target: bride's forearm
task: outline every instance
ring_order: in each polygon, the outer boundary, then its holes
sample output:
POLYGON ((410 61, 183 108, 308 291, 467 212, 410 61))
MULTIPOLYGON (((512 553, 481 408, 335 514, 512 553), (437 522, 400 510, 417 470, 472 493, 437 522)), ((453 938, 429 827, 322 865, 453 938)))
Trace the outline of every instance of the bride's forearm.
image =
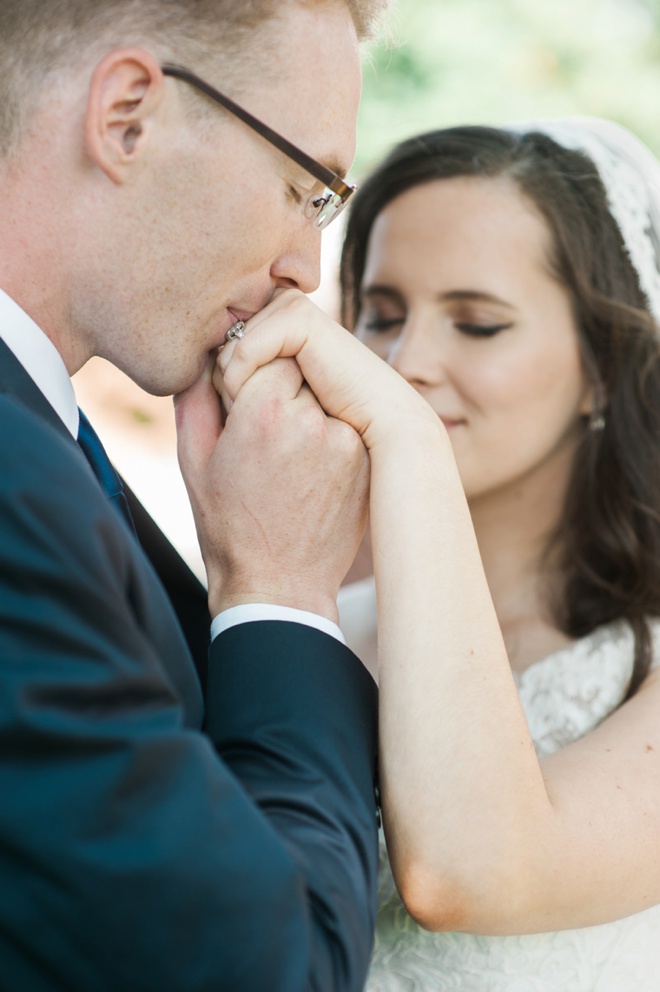
POLYGON ((446 433, 440 423, 422 425, 372 450, 371 522, 379 617, 381 780, 386 831, 395 877, 410 910, 431 928, 470 927, 472 897, 488 915, 488 898, 501 900, 503 883, 514 900, 517 873, 527 874, 526 854, 531 837, 540 838, 533 823, 549 816, 549 805, 543 779, 519 702, 483 570, 467 505, 446 433))

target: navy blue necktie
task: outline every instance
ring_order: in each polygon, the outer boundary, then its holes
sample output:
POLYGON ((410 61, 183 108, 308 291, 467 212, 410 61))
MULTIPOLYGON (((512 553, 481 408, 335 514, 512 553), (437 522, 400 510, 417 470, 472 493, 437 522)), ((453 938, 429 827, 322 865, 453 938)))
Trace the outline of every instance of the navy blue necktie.
POLYGON ((120 478, 109 459, 98 436, 83 412, 79 409, 79 423, 78 442, 94 473, 103 491, 114 507, 123 517, 131 530, 135 532, 134 524, 120 478))

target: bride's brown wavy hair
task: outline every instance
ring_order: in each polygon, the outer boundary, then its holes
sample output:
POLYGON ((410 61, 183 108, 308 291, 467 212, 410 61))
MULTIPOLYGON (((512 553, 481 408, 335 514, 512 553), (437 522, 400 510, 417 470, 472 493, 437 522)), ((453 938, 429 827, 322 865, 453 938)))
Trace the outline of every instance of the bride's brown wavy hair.
POLYGON ((585 370, 602 399, 605 427, 592 431, 587 418, 571 472, 562 517, 547 549, 561 580, 549 606, 559 628, 571 638, 583 637, 601 625, 620 619, 629 622, 635 636, 635 659, 628 697, 634 693, 649 670, 652 649, 648 618, 660 615, 660 337, 615 221, 609 210, 605 190, 591 159, 579 152, 565 149, 540 132, 517 134, 501 129, 467 126, 434 131, 408 140, 397 146, 354 195, 341 262, 342 312, 344 324, 353 330, 359 315, 361 287, 370 232, 376 217, 392 199, 414 186, 452 177, 511 178, 545 218, 552 236, 551 270, 571 296, 585 370))

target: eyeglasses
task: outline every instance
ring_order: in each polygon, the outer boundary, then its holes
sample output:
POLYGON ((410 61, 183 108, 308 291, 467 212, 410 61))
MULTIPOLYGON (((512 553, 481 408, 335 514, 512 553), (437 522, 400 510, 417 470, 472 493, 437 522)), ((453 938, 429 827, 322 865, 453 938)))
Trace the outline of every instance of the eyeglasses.
POLYGON ((347 183, 336 173, 308 155, 209 84, 189 71, 176 66, 166 65, 161 68, 164 75, 174 77, 186 82, 200 90, 250 127, 325 186, 324 193, 311 195, 304 206, 306 216, 313 220, 316 227, 322 231, 338 216, 357 187, 347 183))

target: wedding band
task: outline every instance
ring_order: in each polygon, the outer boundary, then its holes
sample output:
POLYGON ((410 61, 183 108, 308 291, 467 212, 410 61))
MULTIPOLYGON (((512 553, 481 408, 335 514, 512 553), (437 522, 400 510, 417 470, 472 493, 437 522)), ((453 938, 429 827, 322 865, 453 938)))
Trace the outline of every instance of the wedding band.
POLYGON ((232 340, 238 340, 245 336, 245 323, 241 320, 239 320, 228 329, 225 336, 226 343, 232 340))

